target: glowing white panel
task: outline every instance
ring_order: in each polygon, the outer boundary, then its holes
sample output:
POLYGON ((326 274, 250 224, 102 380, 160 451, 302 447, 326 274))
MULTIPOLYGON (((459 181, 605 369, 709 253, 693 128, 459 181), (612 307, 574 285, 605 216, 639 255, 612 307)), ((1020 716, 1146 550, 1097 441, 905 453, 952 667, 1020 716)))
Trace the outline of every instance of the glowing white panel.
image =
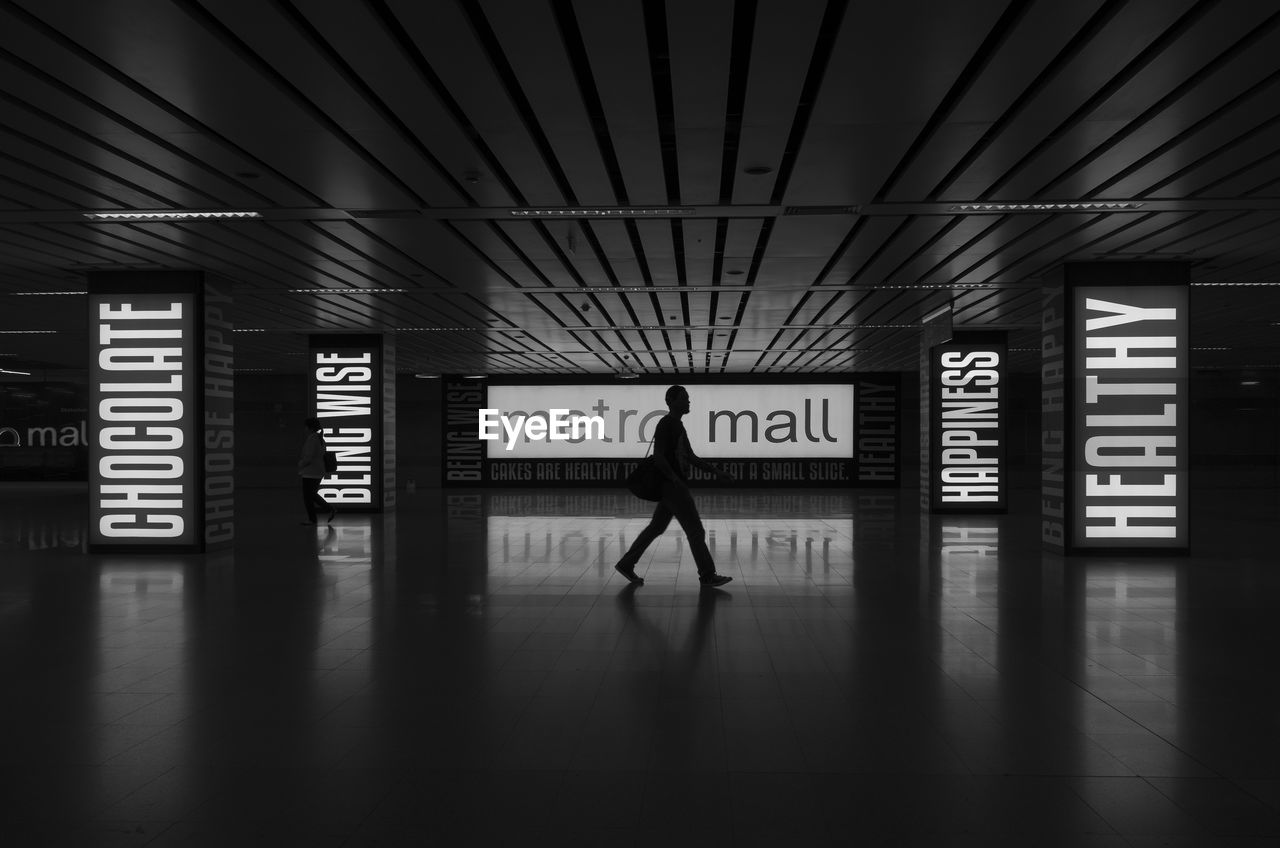
MULTIPOLYGON (((854 455, 854 388, 852 384, 793 384, 735 385, 690 385, 691 410, 683 419, 694 452, 705 458, 768 459, 817 458, 851 459, 854 455)), ((487 406, 512 421, 535 417, 547 421, 550 409, 568 409, 571 414, 604 419, 603 434, 593 430, 590 438, 559 440, 532 438, 524 431, 512 441, 500 427, 499 438, 483 442, 489 459, 574 459, 597 458, 635 459, 644 455, 657 422, 667 411, 664 399, 666 385, 564 385, 488 386, 487 406)), ((479 419, 471 432, 479 438, 479 419)))

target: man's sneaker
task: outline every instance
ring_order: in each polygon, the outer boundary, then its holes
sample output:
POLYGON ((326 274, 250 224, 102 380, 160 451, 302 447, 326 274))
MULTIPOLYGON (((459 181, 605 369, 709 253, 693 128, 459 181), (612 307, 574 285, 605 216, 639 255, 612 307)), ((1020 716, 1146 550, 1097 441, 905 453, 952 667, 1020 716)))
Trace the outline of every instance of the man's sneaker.
POLYGON ((621 564, 616 564, 614 567, 616 571, 627 579, 631 584, 638 585, 643 585, 645 580, 636 574, 633 566, 629 567, 625 567, 621 564))
POLYGON ((715 574, 707 577, 700 578, 699 581, 703 586, 716 587, 729 583, 733 578, 730 576, 719 574, 715 574))

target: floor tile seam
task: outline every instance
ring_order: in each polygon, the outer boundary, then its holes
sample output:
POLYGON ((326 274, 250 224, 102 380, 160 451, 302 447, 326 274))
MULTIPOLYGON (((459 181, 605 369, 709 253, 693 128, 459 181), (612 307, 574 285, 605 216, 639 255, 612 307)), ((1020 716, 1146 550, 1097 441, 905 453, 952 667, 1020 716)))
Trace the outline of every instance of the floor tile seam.
POLYGON ((1136 724, 1153 737, 1158 739, 1201 768, 1212 773, 1218 780, 1231 780, 1228 777, 1190 753, 1180 745, 1163 734, 1153 729, 1140 720, 1121 711, 1112 705, 1108 700, 1075 681, 1068 681, 1095 701, 1115 711, 1136 724))
POLYGON ((118 804, 123 803, 130 798, 139 793, 160 780, 166 775, 183 768, 183 765, 175 765, 153 777, 126 794, 110 802, 104 802, 96 807, 94 811, 95 816, 101 815, 102 812, 118 804))
MULTIPOLYGON (((1157 834, 1133 834, 1122 831, 1097 807, 1079 791, 1072 781, 1068 780, 1067 785, 1074 795, 1128 843, 1132 845, 1132 839, 1141 839, 1145 842, 1157 834)), ((1080 779, 1107 780, 1135 780, 1140 781, 1176 807, 1185 814, 1200 827, 1204 834, 1210 834, 1209 830, 1203 827, 1197 819, 1170 799, 1141 774, 1130 776, 1081 776, 1080 779)))
MULTIPOLYGON (((1240 784, 1237 780, 1230 778, 1182 778, 1174 776, 1154 778, 1161 780, 1172 781, 1191 780, 1200 781, 1211 780, 1235 788, 1256 802, 1263 808, 1274 814, 1277 820, 1280 821, 1280 813, 1263 799, 1259 798, 1246 787, 1240 784)), ((1171 795, 1152 782, 1147 776, 1143 776, 1144 780, 1158 793, 1190 818, 1200 823, 1200 817, 1191 809, 1179 802, 1177 798, 1171 795)), ((1216 836, 1247 836, 1256 835, 1272 837, 1279 835, 1275 833, 1263 834, 1235 834, 1217 833, 1211 828, 1206 828, 1216 836)))
POLYGON ((1246 794, 1267 809, 1280 816, 1280 806, 1264 797, 1259 796, 1255 791, 1244 784, 1239 779, 1229 778, 1228 782, 1246 794))

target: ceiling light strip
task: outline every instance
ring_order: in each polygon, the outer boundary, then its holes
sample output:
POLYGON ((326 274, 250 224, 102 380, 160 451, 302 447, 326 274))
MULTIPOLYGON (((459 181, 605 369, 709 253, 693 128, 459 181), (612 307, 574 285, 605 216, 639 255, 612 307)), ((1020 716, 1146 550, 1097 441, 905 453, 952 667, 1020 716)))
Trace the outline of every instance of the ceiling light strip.
POLYGON ((792 291, 825 292, 852 291, 865 291, 879 289, 910 289, 929 290, 995 288, 1040 288, 1039 282, 1010 282, 884 283, 874 283, 839 285, 810 284, 775 286, 712 285, 660 286, 564 286, 533 288, 529 287, 504 290, 502 294, 516 293, 533 295, 596 294, 683 294, 697 292, 713 292, 721 294, 763 294, 792 291))
POLYGON ((262 217, 261 213, 252 211, 225 211, 167 210, 123 211, 89 212, 82 213, 85 218, 94 221, 145 221, 168 220, 230 219, 256 219, 262 217))
POLYGON ((334 289, 326 288, 318 288, 316 289, 289 289, 284 291, 289 294, 320 295, 378 295, 410 292, 415 290, 400 288, 368 289, 360 288, 334 289))
POLYGON ((43 291, 21 292, 13 292, 7 293, 11 296, 69 296, 86 295, 88 291, 43 291))
POLYGON ((609 208, 529 208, 509 210, 509 215, 514 218, 628 218, 673 217, 693 215, 696 210, 685 207, 663 207, 659 208, 627 207, 611 207, 609 208))
MULTIPOLYGON (((319 332, 334 332, 338 333, 347 332, 357 333, 396 332, 468 332, 492 330, 497 331, 501 328, 451 327, 400 327, 388 328, 366 327, 350 327, 346 328, 325 328, 319 332)), ((288 328, 236 328, 233 332, 242 333, 255 333, 278 332, 289 333, 308 332, 307 328, 296 327, 288 328)))
POLYGON ((1052 202, 1048 203, 1026 202, 963 203, 949 206, 947 210, 954 213, 973 214, 1036 213, 1047 212, 1111 212, 1134 211, 1142 207, 1143 203, 1135 201, 1092 201, 1088 202, 1052 202))

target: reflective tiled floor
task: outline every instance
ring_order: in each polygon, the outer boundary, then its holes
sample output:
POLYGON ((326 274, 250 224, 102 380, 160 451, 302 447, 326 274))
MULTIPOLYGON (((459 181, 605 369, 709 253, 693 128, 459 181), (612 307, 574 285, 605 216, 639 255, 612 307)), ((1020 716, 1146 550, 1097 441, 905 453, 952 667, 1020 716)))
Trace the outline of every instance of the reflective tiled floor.
POLYGON ((145 558, 85 555, 82 489, 10 485, 0 488, 0 765, 3 845, 577 845, 1274 846, 1280 838, 1280 567, 1272 540, 1280 513, 1275 492, 1197 492, 1193 557, 1065 560, 1039 552, 1034 492, 1021 493, 1008 517, 922 517, 912 494, 706 492, 699 496, 720 570, 736 578, 724 591, 700 591, 686 547, 674 525, 640 563, 647 585, 632 591, 610 567, 647 519, 641 503, 611 492, 416 493, 391 516, 342 516, 333 529, 300 526, 293 491, 242 492, 235 555, 145 558))

